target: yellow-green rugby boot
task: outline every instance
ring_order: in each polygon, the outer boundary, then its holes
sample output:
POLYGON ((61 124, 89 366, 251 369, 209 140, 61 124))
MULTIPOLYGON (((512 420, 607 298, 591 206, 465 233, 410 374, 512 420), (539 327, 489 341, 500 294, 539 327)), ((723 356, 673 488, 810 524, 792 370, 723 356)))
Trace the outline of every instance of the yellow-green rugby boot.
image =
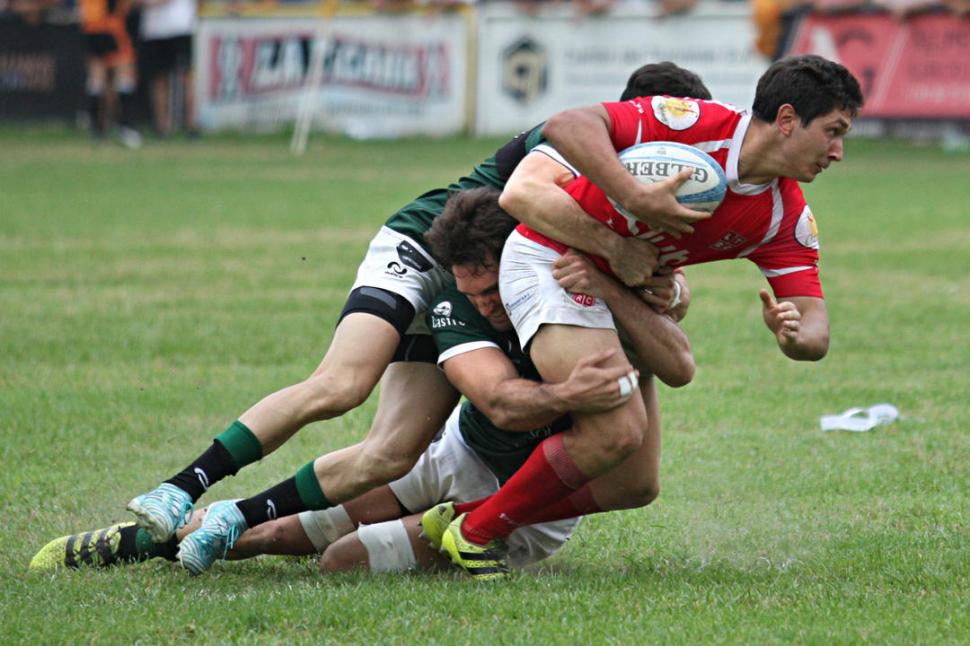
POLYGON ((441 550, 442 546, 442 536, 455 517, 455 503, 451 501, 447 501, 433 506, 423 514, 420 522, 422 529, 420 536, 428 541, 432 548, 436 550, 441 550))
POLYGON ((61 568, 74 568, 87 567, 104 568, 112 566, 119 561, 118 553, 121 541, 120 529, 135 525, 130 522, 113 525, 109 527, 61 537, 51 541, 40 550, 31 560, 29 569, 33 571, 43 571, 61 568))
POLYGON ((509 573, 507 558, 508 549, 504 541, 496 538, 485 545, 479 545, 466 540, 462 534, 461 527, 467 514, 462 514, 450 524, 443 534, 442 539, 442 550, 449 555, 453 563, 463 569, 475 579, 480 581, 501 579, 507 577, 509 573))

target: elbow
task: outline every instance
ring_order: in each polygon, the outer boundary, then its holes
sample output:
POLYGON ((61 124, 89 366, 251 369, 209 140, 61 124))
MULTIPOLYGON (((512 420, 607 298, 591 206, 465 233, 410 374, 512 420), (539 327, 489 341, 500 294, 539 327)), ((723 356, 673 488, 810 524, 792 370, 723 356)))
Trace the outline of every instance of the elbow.
POLYGON ((569 111, 565 111, 554 115, 547 120, 543 126, 541 132, 545 139, 555 145, 561 133, 569 128, 569 111))
POLYGON ((688 385, 694 378, 696 371, 696 365, 692 354, 689 351, 684 353, 670 370, 663 375, 656 375, 668 386, 674 388, 679 388, 688 385))
POLYGON ((811 361, 813 362, 822 360, 827 354, 829 346, 829 339, 827 334, 811 340, 811 342, 804 343, 794 347, 791 352, 786 352, 787 356, 793 360, 802 361, 811 361))
POLYGON ((517 219, 521 219, 520 214, 522 213, 525 201, 524 191, 519 189, 517 184, 508 184, 499 196, 499 205, 503 210, 517 219))
POLYGON ((507 431, 525 431, 532 430, 533 427, 528 420, 518 418, 508 413, 505 409, 498 407, 491 407, 485 412, 489 420, 498 428, 507 431))

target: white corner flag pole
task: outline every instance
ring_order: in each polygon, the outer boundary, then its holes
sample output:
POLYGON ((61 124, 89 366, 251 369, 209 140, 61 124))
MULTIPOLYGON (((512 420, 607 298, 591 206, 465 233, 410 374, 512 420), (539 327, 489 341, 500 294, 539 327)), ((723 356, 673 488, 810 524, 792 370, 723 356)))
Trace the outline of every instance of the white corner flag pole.
POLYGON ((291 153, 296 156, 302 156, 306 151, 310 130, 312 126, 315 114, 318 110, 317 101, 318 93, 322 91, 323 68, 326 45, 326 34, 331 19, 336 12, 339 0, 325 0, 322 15, 313 41, 308 69, 304 84, 290 146, 291 153))

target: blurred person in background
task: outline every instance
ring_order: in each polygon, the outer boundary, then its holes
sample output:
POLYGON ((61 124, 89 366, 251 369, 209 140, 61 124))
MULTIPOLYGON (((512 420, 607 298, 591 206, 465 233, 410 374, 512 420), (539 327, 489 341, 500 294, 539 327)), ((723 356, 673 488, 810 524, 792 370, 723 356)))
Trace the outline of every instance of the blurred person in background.
POLYGON ((190 137, 198 137, 193 89, 192 60, 193 37, 197 15, 195 0, 144 0, 141 18, 141 55, 143 59, 147 88, 150 99, 154 133, 161 138, 171 136, 181 125, 190 137))
POLYGON ((87 103, 91 130, 97 140, 104 139, 111 121, 109 108, 108 83, 112 80, 117 102, 117 134, 120 142, 130 148, 140 148, 141 136, 134 126, 133 117, 136 76, 135 70, 136 56, 125 22, 130 6, 128 0, 80 0, 79 6, 81 29, 85 40, 87 77, 86 86, 87 103))

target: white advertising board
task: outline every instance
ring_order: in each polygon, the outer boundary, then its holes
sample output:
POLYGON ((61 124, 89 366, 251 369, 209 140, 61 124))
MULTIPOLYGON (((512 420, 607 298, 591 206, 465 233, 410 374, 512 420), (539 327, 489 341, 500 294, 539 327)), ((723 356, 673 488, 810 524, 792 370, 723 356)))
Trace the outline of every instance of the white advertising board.
POLYGON ((275 129, 294 122, 300 104, 315 42, 324 49, 321 81, 314 99, 314 127, 362 138, 452 134, 463 131, 466 125, 467 25, 464 15, 433 16, 407 15, 384 16, 376 15, 337 16, 322 24, 320 18, 209 18, 201 21, 196 40, 196 82, 200 124, 207 130, 252 128, 275 129))
POLYGON ((701 3, 688 14, 660 19, 652 18, 655 9, 649 4, 619 3, 608 14, 577 20, 575 12, 567 4, 544 8, 536 18, 524 14, 509 3, 485 3, 480 3, 475 130, 477 134, 503 134, 524 130, 565 108, 618 99, 631 72, 645 63, 671 61, 700 74, 716 99, 747 108, 751 103, 758 78, 769 64, 753 50, 754 32, 747 3, 701 3))

